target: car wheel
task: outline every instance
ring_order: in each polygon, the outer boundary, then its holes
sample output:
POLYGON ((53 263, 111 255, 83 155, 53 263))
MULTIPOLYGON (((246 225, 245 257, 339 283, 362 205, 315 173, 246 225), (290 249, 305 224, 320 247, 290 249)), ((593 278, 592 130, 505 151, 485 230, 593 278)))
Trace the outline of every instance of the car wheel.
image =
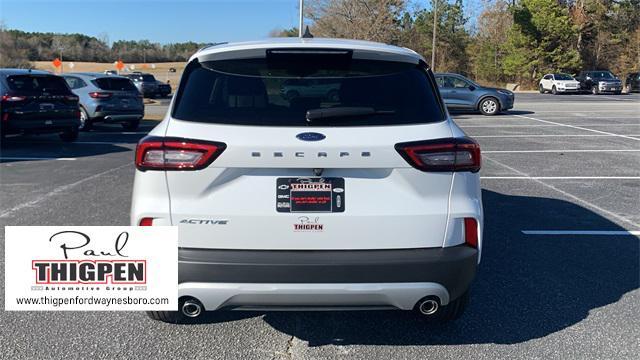
POLYGON ((541 83, 539 86, 539 90, 540 94, 544 94, 545 92, 545 91, 541 83))
POLYGON ((556 87, 555 84, 552 88, 552 94, 554 95, 558 95, 558 92, 556 87))
POLYGON ((134 130, 138 129, 140 122, 140 120, 139 119, 128 122, 120 124, 122 125, 123 129, 128 130, 134 130))
POLYGON ((469 291, 467 291, 456 299, 450 302, 445 306, 440 306, 435 313, 428 315, 421 312, 417 304, 415 311, 422 317, 426 320, 434 321, 443 323, 455 320, 462 316, 466 308, 470 298, 469 291))
POLYGON ((480 112, 484 115, 494 115, 498 113, 500 109, 500 107, 499 103, 497 99, 492 97, 488 97, 488 98, 483 99, 480 104, 479 107, 480 112))
POLYGON ((78 129, 82 131, 88 131, 91 129, 92 125, 91 120, 88 115, 87 111, 82 107, 80 107, 80 125, 78 129))
POLYGON ((594 85, 593 87, 592 85, 591 92, 593 95, 597 95, 599 94, 599 90, 598 90, 597 86, 594 85))
POLYGON ((78 139, 79 133, 78 127, 73 127, 64 131, 59 135, 61 139, 62 140, 66 142, 72 142, 78 139))

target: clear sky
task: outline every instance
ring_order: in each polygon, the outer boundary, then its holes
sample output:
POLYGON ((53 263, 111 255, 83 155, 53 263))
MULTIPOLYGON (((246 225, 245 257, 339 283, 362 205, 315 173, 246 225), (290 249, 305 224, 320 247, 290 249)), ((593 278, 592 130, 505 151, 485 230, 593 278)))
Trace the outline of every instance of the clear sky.
POLYGON ((153 42, 165 43, 191 41, 207 43, 214 42, 251 40, 267 37, 271 29, 298 26, 298 0, 124 0, 0 0, 0 19, 7 28, 33 32, 80 33, 93 36, 108 35, 110 41, 147 39, 153 42))
MULTIPOLYGON (((164 44, 174 42, 194 41, 204 43, 231 41, 253 40, 267 37, 270 30, 298 27, 298 0, 0 0, 0 19, 7 28, 33 32, 78 33, 99 37, 106 34, 111 42, 118 40, 140 40, 144 39, 164 44)), ((480 12, 482 0, 463 0, 470 25, 475 24, 475 18, 480 12)), ((430 9, 430 0, 407 0, 409 11, 425 7, 430 9)))

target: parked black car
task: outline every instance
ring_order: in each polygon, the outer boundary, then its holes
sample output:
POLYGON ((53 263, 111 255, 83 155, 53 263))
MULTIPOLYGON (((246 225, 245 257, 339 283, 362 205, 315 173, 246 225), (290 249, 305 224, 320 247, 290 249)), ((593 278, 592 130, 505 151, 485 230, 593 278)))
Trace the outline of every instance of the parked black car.
POLYGON ((627 93, 636 92, 640 92, 640 72, 636 72, 632 73, 629 73, 626 78, 625 81, 625 88, 627 92, 627 93))
POLYGON ((622 83, 612 72, 605 70, 594 70, 590 71, 581 71, 576 78, 580 83, 580 89, 583 91, 589 91, 593 94, 608 93, 621 94, 622 90, 622 83))
POLYGON ((63 78, 43 71, 19 69, 0 69, 0 134, 4 136, 10 134, 35 133, 60 133, 61 140, 68 141, 73 141, 77 139, 80 122, 79 100, 77 96, 72 93, 63 78))
POLYGON ((130 74, 126 74, 122 75, 127 77, 131 79, 140 92, 145 97, 164 97, 168 96, 171 92, 171 86, 156 79, 152 74, 138 72, 134 72, 130 74))

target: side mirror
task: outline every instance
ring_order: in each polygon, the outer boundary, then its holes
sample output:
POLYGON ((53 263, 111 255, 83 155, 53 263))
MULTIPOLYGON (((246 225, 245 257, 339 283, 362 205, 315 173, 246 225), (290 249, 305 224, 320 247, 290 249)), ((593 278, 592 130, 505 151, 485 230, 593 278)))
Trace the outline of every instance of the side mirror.
POLYGON ((472 85, 468 85, 470 86, 468 87, 470 91, 474 91, 476 88, 476 87, 472 85))

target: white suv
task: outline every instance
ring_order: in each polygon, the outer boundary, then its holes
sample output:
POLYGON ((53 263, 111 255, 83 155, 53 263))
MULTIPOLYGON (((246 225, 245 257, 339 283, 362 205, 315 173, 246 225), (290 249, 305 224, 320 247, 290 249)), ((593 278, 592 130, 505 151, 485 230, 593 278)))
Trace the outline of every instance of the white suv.
POLYGON ((539 92, 542 93, 549 91, 553 94, 556 95, 560 93, 576 93, 580 91, 580 83, 572 76, 568 74, 558 73, 553 74, 547 74, 543 76, 539 83, 539 92))
POLYGON ((457 318, 463 311, 480 257, 483 217, 479 179, 480 149, 449 117, 431 71, 419 54, 404 48, 363 41, 292 38, 212 46, 199 51, 189 61, 165 119, 138 143, 131 220, 134 225, 179 225, 179 312, 150 312, 151 318, 178 323, 199 317, 204 310, 329 309, 412 309, 430 318, 448 320, 457 318), (298 87, 318 80, 334 82, 338 96, 281 96, 282 85, 294 78, 298 87))

